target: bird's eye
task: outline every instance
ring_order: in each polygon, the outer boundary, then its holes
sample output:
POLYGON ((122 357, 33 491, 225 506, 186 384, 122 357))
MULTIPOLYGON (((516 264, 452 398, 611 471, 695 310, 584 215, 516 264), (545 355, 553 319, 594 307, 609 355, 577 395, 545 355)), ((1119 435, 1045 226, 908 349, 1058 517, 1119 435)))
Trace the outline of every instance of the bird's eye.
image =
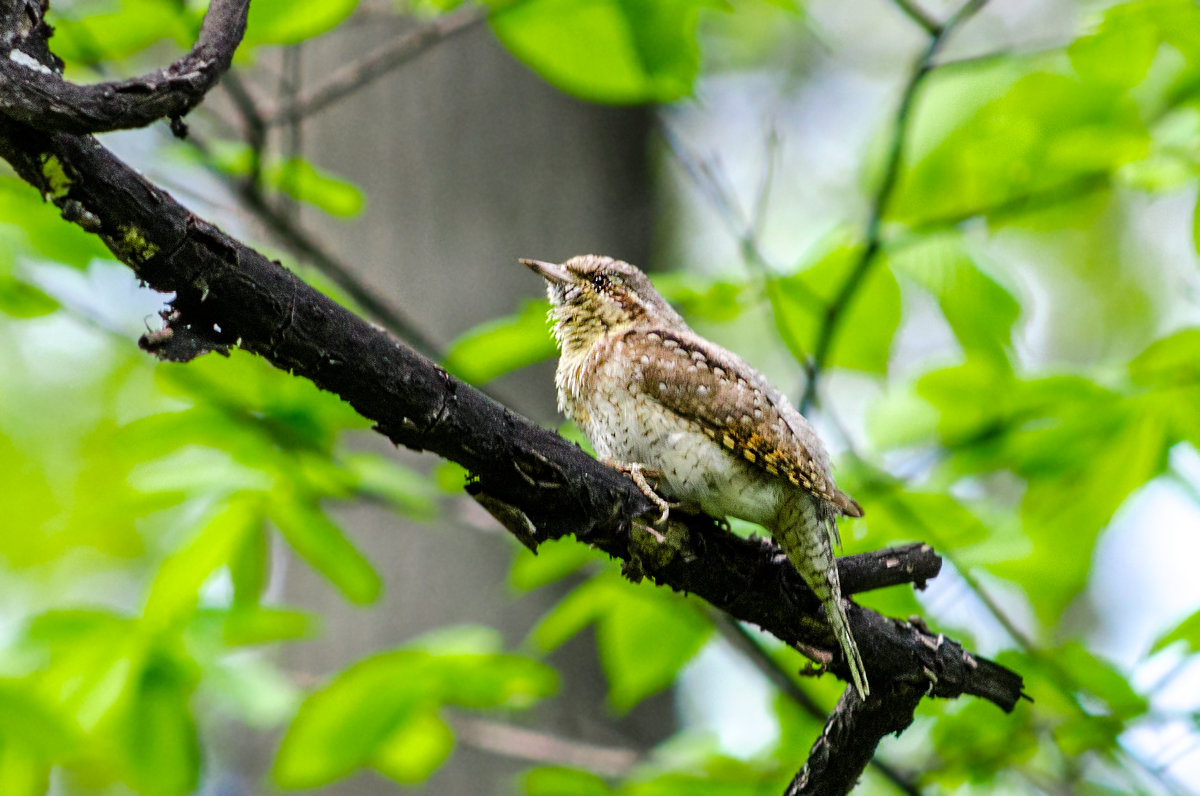
POLYGON ((610 279, 605 274, 600 273, 591 275, 590 282, 594 289, 598 291, 603 291, 608 287, 610 279))

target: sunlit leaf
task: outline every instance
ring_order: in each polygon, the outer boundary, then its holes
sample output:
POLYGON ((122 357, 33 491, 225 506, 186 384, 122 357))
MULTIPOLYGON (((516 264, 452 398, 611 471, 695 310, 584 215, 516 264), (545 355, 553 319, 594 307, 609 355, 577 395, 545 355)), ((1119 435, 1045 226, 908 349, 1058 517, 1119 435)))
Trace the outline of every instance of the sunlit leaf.
POLYGON ((400 783, 416 783, 427 779, 451 754, 454 744, 454 734, 448 725, 431 709, 417 714, 399 727, 379 745, 370 759, 371 766, 383 774, 400 783))
POLYGON ((13 278, 0 275, 0 313, 17 318, 30 318, 43 316, 55 311, 59 306, 57 301, 40 289, 26 282, 13 278))
POLYGON ((1188 328, 1157 340, 1129 363, 1130 375, 1135 384, 1157 387, 1168 387, 1200 384, 1200 329, 1188 328))
POLYGON ((893 269, 916 282, 937 301, 942 312, 968 356, 975 354, 986 356, 998 362, 1007 362, 1008 350, 1011 345, 1013 327, 1020 313, 1020 306, 1011 293, 984 272, 968 255, 957 238, 948 236, 929 238, 896 254, 890 254, 887 260, 893 269))
POLYGON ((228 656, 215 661, 205 668, 202 690, 206 705, 215 703, 254 729, 274 729, 293 716, 300 702, 301 695, 292 678, 278 670, 260 656, 228 656))
POLYGON ((135 624, 131 621, 105 611, 49 611, 31 622, 21 641, 24 647, 44 657, 46 663, 38 673, 37 692, 58 703, 66 716, 84 732, 92 731, 104 720, 113 718, 135 693, 147 650, 135 633, 135 624))
POLYGON ((1179 641, 1185 642, 1185 649, 1190 653, 1200 651, 1200 610, 1187 617, 1173 628, 1160 636, 1153 644, 1150 652, 1157 652, 1179 641))
POLYGON ((1110 714, 1121 721, 1128 721, 1145 713, 1149 706, 1147 700, 1135 692, 1126 674, 1119 671, 1114 664, 1085 649, 1080 643, 1066 644, 1053 652, 1053 663, 1069 674, 1072 682, 1079 690, 1102 703, 1110 714))
POLYGON ((353 12, 359 0, 255 0, 250 6, 245 37, 242 44, 242 50, 265 44, 294 44, 319 35, 333 28, 353 12))
POLYGON ((595 623, 601 661, 609 682, 609 703, 618 711, 627 711, 646 697, 661 690, 673 682, 679 671, 700 649, 711 633, 710 623, 675 594, 648 584, 631 585, 612 573, 604 573, 583 584, 562 600, 540 621, 533 634, 534 641, 545 650, 557 647, 589 625, 595 623))
POLYGON ((224 642, 230 646, 258 645, 313 637, 319 624, 313 615, 295 610, 259 606, 233 609, 224 614, 224 642))
POLYGON ((54 14, 61 7, 55 6, 49 16, 55 26, 53 45, 54 52, 66 61, 84 64, 100 63, 130 56, 165 38, 192 39, 195 33, 194 21, 183 4, 161 0, 123 0, 69 7, 71 13, 64 15, 54 14))
POLYGON ((1094 34, 1077 39, 1066 49, 1076 73, 1083 79, 1123 87, 1134 86, 1144 78, 1159 45, 1159 33, 1147 19, 1130 19, 1127 13, 1118 21, 1112 19, 1094 34))
POLYGON ((341 529, 325 515, 318 506, 308 503, 305 497, 296 495, 282 494, 273 497, 269 512, 271 519, 294 550, 320 572, 350 600, 357 603, 370 603, 378 597, 382 587, 379 576, 367 558, 350 542, 341 529))
POLYGON ((195 685, 194 676, 163 660, 156 660, 144 669, 127 709, 128 714, 123 726, 123 742, 132 771, 132 779, 140 793, 183 794, 194 792, 199 777, 200 753, 196 727, 191 715, 189 700, 195 685))
POLYGON ((1017 560, 995 563, 990 567, 995 573, 1028 585, 1027 592, 1040 618, 1049 623, 1056 621, 1068 604, 1086 585, 1093 549, 1099 533, 1128 496, 1160 472, 1165 462, 1166 440, 1162 421, 1154 416, 1126 417, 1088 456, 1075 461, 1069 469, 1032 479, 1021 505, 1021 515, 1025 531, 1033 543, 1032 553, 1017 560))
POLYGON ((539 767, 530 770, 524 774, 522 781, 525 796, 606 796, 612 792, 601 777, 586 771, 562 767, 539 767))
POLYGON ((316 167, 308 161, 300 158, 293 158, 274 165, 265 171, 264 176, 268 183, 297 201, 307 202, 336 217, 347 218, 360 215, 365 203, 365 196, 357 186, 316 167))
POLYGON ((589 101, 623 104, 672 101, 689 93, 698 70, 699 56, 695 35, 698 9, 714 5, 710 0, 669 0, 653 3, 631 3, 620 0, 530 0, 505 4, 490 20, 497 37, 513 54, 558 88, 589 101))
POLYGON ((591 562, 604 559, 603 554, 589 546, 580 544, 574 539, 565 538, 539 544, 536 554, 522 546, 516 552, 510 572, 510 581, 518 590, 531 590, 559 580, 577 571, 591 562))
POLYGON ((262 522, 261 500, 253 496, 233 498, 209 519, 186 545, 170 557, 159 567, 147 599, 144 615, 148 622, 158 625, 167 625, 178 620, 197 605, 200 588, 216 569, 228 563, 246 540, 247 536, 255 532, 262 522))
POLYGON ((979 783, 990 782, 996 771, 1031 758, 1038 749, 1037 741, 1029 729, 1034 716, 1030 710, 1016 710, 1004 715, 979 699, 965 702, 957 712, 942 714, 932 729, 932 739, 939 758, 939 765, 929 769, 927 775, 936 782, 952 787, 968 782, 979 783))
POLYGON ((0 229, 4 234, 0 239, 7 247, 34 257, 83 269, 95 258, 112 259, 112 255, 103 245, 97 236, 86 232, 76 225, 64 222, 57 207, 43 199, 34 188, 14 177, 0 177, 0 229))
POLYGON ((893 338, 900 322, 901 308, 899 285, 888 267, 877 259, 862 272, 861 251, 858 247, 838 247, 794 275, 775 279, 776 299, 774 310, 781 337, 798 360, 804 362, 815 355, 826 319, 826 308, 838 297, 849 280, 853 279, 856 285, 841 313, 833 342, 827 353, 826 365, 876 373, 886 373, 893 338))
POLYGON ((718 322, 727 322, 739 317, 751 304, 752 292, 746 282, 726 279, 706 280, 691 271, 673 271, 653 275, 654 285, 667 301, 688 319, 718 322))
POLYGON ((558 685, 552 669, 527 659, 501 654, 435 654, 420 650, 401 650, 375 655, 351 666, 305 700, 284 738, 272 772, 277 783, 286 788, 316 787, 347 775, 359 767, 379 765, 384 773, 405 782, 426 778, 444 759, 453 740, 435 710, 445 703, 476 708, 525 705, 550 694, 558 685))
POLYGON ((1150 138, 1135 104, 1118 87, 1048 72, 1034 72, 1016 81, 1002 95, 988 103, 963 124, 950 129, 943 140, 902 175, 888 213, 894 220, 916 225, 941 218, 952 219, 1013 209, 1039 193, 1086 188, 1088 180, 1108 174, 1148 153, 1150 138))
POLYGON ((482 384, 501 375, 531 364, 551 358, 556 350, 547 319, 548 303, 544 301, 528 302, 518 314, 485 323, 467 332, 452 343, 443 363, 449 372, 468 382, 482 384))
POLYGON ((433 519, 437 515, 436 485, 427 477, 408 467, 376 454, 352 454, 344 457, 339 464, 348 469, 357 489, 361 493, 385 500, 396 510, 412 518, 427 521, 433 519))

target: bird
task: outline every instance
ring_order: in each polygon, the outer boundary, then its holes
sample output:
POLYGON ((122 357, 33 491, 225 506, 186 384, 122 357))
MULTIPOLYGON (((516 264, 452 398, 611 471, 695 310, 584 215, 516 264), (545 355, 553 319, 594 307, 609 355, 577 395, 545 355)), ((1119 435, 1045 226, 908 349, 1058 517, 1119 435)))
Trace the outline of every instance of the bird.
POLYGON ((734 516, 766 528, 825 609, 826 618, 846 660, 855 690, 864 701, 870 693, 866 671, 843 606, 834 549, 841 546, 836 520, 839 516, 862 517, 862 507, 833 483, 827 451, 812 426, 766 378, 737 355, 695 333, 636 266, 612 257, 580 254, 559 264, 529 259, 519 261, 543 278, 551 307, 549 313, 560 354, 555 379, 559 409, 583 431, 602 462, 628 474, 660 511, 658 523, 666 522, 672 504, 723 519, 734 516))

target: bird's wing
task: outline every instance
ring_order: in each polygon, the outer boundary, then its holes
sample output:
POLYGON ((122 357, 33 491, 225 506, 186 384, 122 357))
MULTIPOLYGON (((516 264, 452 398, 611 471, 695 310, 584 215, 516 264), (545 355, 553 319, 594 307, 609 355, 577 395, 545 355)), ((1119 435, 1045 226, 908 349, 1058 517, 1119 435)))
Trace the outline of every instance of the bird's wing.
POLYGON ((666 408, 696 423, 704 433, 734 455, 827 501, 842 515, 863 516, 859 505, 836 487, 830 475, 827 456, 813 429, 774 387, 759 373, 734 354, 693 334, 637 331, 628 333, 623 341, 633 361, 633 378, 646 393, 666 408))

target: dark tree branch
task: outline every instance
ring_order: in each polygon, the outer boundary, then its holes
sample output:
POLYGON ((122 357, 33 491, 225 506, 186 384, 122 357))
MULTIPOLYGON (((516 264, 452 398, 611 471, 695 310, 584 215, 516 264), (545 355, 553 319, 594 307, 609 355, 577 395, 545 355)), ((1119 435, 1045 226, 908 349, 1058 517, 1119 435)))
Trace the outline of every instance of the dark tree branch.
POLYGON ((865 701, 859 699, 853 688, 847 688, 827 722, 823 732, 814 744, 806 763, 785 791, 785 796, 830 796, 847 793, 853 788, 872 757, 879 742, 888 734, 899 734, 911 724, 916 707, 925 693, 925 685, 918 681, 894 680, 886 686, 884 692, 865 701))
POLYGON ((184 56, 165 68, 133 79, 82 86, 65 81, 60 75, 62 62, 52 56, 35 40, 30 48, 24 46, 28 36, 8 39, 0 56, 0 111, 11 118, 41 130, 81 134, 142 127, 162 118, 178 119, 195 107, 229 67, 234 52, 244 34, 249 0, 213 0, 204 18, 196 46, 184 56))
MULTIPOLYGON (((830 670, 845 680, 849 673, 815 599, 773 543, 733 536, 705 517, 679 518, 668 530, 668 543, 659 543, 632 520, 655 509, 626 476, 605 467, 557 435, 520 418, 302 282, 291 273, 187 211, 91 139, 62 134, 46 135, 5 119, 0 122, 0 155, 65 213, 96 234, 153 289, 176 294, 166 328, 143 339, 143 345, 177 360, 238 345, 344 398, 394 442, 457 461, 473 474, 469 489, 531 545, 570 534, 627 562, 628 572, 697 596, 805 651, 824 650, 830 670)), ((1010 711, 1021 696, 1021 677, 917 626, 849 604, 849 621, 873 681, 923 677, 933 696, 977 695, 1010 711)), ((869 583, 928 577, 929 552, 912 551, 913 575, 884 555, 872 554, 873 574, 857 574, 847 566, 847 582, 869 583)))
MULTIPOLYGON (((726 614, 722 614, 716 624, 723 637, 733 646, 744 654, 776 688, 812 717, 820 719, 827 719, 825 711, 776 661, 753 635, 741 624, 726 614)), ((921 796, 922 790, 915 784, 914 776, 899 769, 888 762, 872 756, 868 764, 897 789, 908 796, 921 796)))
POLYGON ((396 68, 414 59, 435 45, 471 28, 487 18, 479 8, 467 8, 453 14, 438 18, 369 53, 360 60, 341 67, 318 86, 266 112, 263 119, 267 125, 274 126, 297 122, 320 111, 350 95, 396 68))
POLYGON ((870 271, 882 246, 882 225, 884 215, 898 181, 904 146, 908 136, 908 122, 919 88, 934 67, 934 60, 952 33, 982 8, 988 0, 967 0, 945 23, 931 28, 929 42, 913 68, 895 113, 888 155, 883 176, 873 198, 868 220, 864 247, 852 266, 849 274, 826 309, 807 370, 807 383, 798 408, 805 414, 816 399, 818 382, 826 364, 845 312, 870 271))

